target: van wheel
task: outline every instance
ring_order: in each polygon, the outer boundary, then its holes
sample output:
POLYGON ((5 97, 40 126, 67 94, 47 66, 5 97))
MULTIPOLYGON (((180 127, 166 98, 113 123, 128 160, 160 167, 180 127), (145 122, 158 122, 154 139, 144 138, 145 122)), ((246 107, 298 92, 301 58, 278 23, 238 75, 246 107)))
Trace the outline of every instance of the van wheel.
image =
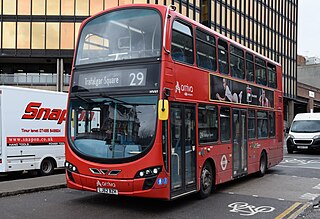
POLYGON ((210 195, 213 188, 213 180, 214 178, 212 168, 209 162, 206 162, 202 169, 200 177, 200 189, 198 194, 199 198, 203 199, 208 197, 210 195))
POLYGON ((43 160, 40 166, 40 170, 39 171, 40 175, 45 176, 53 174, 54 168, 54 163, 52 159, 48 159, 48 158, 43 160))
POLYGON ((288 155, 289 154, 293 154, 293 149, 291 149, 287 148, 288 155))
POLYGON ((260 160, 259 170, 257 174, 260 177, 264 176, 267 170, 267 156, 265 152, 263 151, 261 155, 260 160))

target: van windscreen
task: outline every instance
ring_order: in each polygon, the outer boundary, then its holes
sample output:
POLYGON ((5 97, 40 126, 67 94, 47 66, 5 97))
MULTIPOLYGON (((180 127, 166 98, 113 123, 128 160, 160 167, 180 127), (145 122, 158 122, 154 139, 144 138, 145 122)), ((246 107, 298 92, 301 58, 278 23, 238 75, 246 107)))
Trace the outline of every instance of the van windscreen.
POLYGON ((298 132, 307 133, 320 132, 320 120, 297 120, 299 121, 294 121, 291 127, 291 132, 298 132))

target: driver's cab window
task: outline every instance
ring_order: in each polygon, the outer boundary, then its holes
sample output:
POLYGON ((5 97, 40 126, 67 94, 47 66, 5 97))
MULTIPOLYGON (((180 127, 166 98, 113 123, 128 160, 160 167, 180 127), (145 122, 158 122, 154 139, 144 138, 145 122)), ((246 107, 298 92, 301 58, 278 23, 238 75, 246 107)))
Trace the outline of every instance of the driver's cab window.
POLYGON ((176 61, 185 63, 189 64, 193 64, 194 63, 193 50, 193 35, 191 26, 185 24, 177 20, 173 23, 172 35, 171 50, 171 55, 173 60, 176 61))

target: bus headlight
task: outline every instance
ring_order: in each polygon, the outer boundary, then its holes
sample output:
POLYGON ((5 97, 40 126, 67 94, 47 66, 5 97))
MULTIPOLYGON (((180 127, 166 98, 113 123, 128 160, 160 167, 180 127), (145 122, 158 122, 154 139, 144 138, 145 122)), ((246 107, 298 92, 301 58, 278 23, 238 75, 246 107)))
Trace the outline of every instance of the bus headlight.
POLYGON ((65 169, 71 171, 72 172, 79 173, 77 167, 71 163, 67 161, 65 163, 65 169))
POLYGON ((135 178, 140 178, 149 177, 156 176, 161 172, 162 168, 161 166, 155 166, 157 167, 152 167, 141 170, 136 173, 135 178))

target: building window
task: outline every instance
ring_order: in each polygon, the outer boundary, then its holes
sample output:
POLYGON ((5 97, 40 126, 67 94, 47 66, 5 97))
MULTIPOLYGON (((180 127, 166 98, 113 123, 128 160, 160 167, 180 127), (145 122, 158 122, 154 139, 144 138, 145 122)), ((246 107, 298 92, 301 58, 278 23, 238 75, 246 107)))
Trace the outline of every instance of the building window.
POLYGON ((61 23, 61 34, 60 32, 61 43, 60 48, 63 49, 73 49, 74 47, 74 23, 61 23))
POLYGON ((76 0, 76 16, 88 16, 89 14, 89 0, 76 0))
POLYGON ((4 49, 15 49, 16 45, 16 22, 3 22, 3 30, 6 30, 1 34, 3 34, 2 38, 3 42, 3 45, 2 45, 4 49))
POLYGON ((59 49, 59 23, 53 23, 49 22, 47 23, 46 24, 46 30, 47 34, 46 35, 46 49, 59 49))
POLYGON ((61 0, 61 15, 68 16, 73 16, 74 14, 74 0, 61 0))
POLYGON ((31 13, 31 0, 18 0, 18 15, 30 15, 31 13))
POLYGON ((32 0, 32 15, 45 15, 45 0, 32 0))
POLYGON ((43 22, 33 22, 32 25, 32 49, 44 49, 45 45, 45 23, 43 22))
POLYGON ((30 49, 30 23, 28 22, 18 22, 17 25, 17 48, 20 49, 30 49))

